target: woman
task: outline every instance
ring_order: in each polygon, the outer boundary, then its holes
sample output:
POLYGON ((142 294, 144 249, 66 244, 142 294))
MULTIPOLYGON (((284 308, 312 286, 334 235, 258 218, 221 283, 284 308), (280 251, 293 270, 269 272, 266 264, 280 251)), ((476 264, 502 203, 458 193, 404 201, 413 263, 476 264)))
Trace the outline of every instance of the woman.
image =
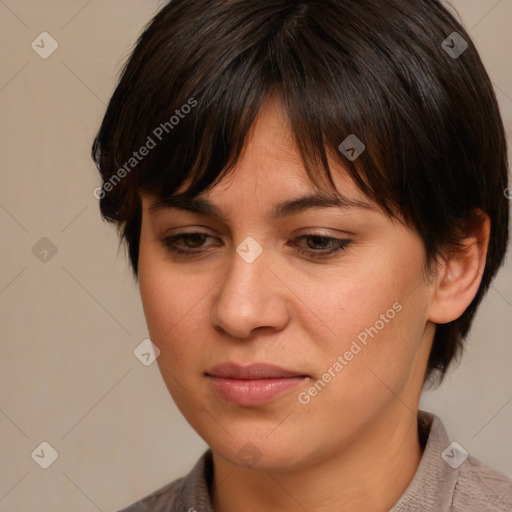
POLYGON ((93 146, 93 155, 104 181, 97 193, 103 217, 116 223, 128 248, 161 374, 176 405, 209 447, 190 473, 123 510, 128 511, 327 511, 511 511, 512 481, 467 454, 461 446, 451 443, 439 417, 417 409, 423 385, 440 382, 448 367, 459 355, 479 304, 502 263, 508 241, 507 154, 504 130, 491 84, 469 35, 442 5, 432 0, 321 0, 315 1, 171 0, 147 26, 126 66, 93 146))

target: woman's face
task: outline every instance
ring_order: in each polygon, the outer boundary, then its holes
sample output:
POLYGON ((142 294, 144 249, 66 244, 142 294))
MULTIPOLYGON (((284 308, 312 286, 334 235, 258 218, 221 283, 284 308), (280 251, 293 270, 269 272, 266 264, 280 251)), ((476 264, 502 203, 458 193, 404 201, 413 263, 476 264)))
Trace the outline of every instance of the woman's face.
MULTIPOLYGON (((165 383, 182 414, 215 453, 234 464, 243 465, 243 454, 258 460, 258 467, 274 470, 309 464, 346 449, 378 425, 391 431, 400 421, 415 422, 417 405, 434 330, 428 314, 434 291, 423 275, 424 251, 419 235, 374 207, 303 207, 278 218, 271 215, 276 204, 317 192, 309 183, 279 103, 268 101, 261 111, 235 172, 202 196, 222 212, 223 218, 174 208, 150 208, 156 198, 144 196, 139 262, 140 291, 151 340, 161 350, 158 362, 165 383), (245 366, 255 363, 274 364, 300 377, 244 381, 209 376, 221 362, 245 366), (172 247, 190 252, 182 255, 172 251, 172 247), (170 240, 183 231, 190 235, 170 240)), ((347 198, 369 203, 338 164, 331 162, 336 187, 347 198)))

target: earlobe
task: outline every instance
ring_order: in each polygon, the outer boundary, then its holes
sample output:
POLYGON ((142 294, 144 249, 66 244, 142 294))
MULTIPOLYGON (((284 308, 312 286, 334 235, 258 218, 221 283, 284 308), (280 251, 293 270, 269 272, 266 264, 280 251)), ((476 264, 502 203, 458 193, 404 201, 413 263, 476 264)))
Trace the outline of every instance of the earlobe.
POLYGON ((428 319, 435 323, 440 324, 448 323, 460 317, 468 307, 478 291, 485 267, 490 233, 490 220, 488 215, 481 210, 477 210, 474 214, 466 223, 460 244, 461 246, 450 251, 448 255, 444 256, 434 284, 435 288, 430 306, 428 319))

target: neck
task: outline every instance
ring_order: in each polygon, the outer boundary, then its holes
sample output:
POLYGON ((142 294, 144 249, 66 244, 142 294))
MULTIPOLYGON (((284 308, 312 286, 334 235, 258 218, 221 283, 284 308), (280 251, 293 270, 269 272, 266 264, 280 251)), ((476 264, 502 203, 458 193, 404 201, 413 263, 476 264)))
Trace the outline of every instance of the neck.
POLYGON ((212 487, 212 497, 215 512, 233 512, 239 510, 250 512, 266 512, 277 509, 283 512, 313 511, 324 512, 335 510, 346 512, 386 512, 395 504, 411 482, 421 460, 422 452, 417 426, 417 417, 401 404, 397 404, 400 414, 395 411, 377 424, 358 434, 358 438, 339 451, 311 464, 282 470, 270 469, 246 468, 232 463, 214 453, 213 458, 214 469, 212 487))

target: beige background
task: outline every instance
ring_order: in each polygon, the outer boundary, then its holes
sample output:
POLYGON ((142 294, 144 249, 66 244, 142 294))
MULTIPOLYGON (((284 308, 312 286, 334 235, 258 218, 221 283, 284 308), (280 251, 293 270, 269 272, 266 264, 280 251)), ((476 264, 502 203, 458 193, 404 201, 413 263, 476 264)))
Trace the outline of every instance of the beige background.
MULTIPOLYGON (((0 227, 2 242, 0 249, 0 512, 114 511, 188 471, 206 446, 182 417, 166 391, 156 365, 145 367, 133 356, 133 349, 148 336, 136 285, 132 279, 124 253, 119 251, 115 230, 101 221, 93 190, 101 182, 90 157, 90 147, 124 61, 141 30, 163 2, 144 0, 0 0, 1 67, 0 72, 0 134, 1 148, 0 227), (60 46, 48 59, 42 59, 30 45, 42 31, 48 31, 60 46), (38 466, 30 454, 45 440, 58 451, 58 459, 46 470, 38 466), (59 252, 43 263, 31 251, 43 236, 51 240, 59 252)), ((507 266, 501 271, 479 313, 462 364, 441 389, 423 394, 422 407, 441 415, 452 438, 478 458, 505 473, 512 474, 512 382, 510 366, 512 359, 512 269, 509 256, 507 266)), ((454 3, 480 50, 496 88, 510 138, 512 123, 512 78, 510 60, 512 53, 512 0, 460 0, 454 3)))

